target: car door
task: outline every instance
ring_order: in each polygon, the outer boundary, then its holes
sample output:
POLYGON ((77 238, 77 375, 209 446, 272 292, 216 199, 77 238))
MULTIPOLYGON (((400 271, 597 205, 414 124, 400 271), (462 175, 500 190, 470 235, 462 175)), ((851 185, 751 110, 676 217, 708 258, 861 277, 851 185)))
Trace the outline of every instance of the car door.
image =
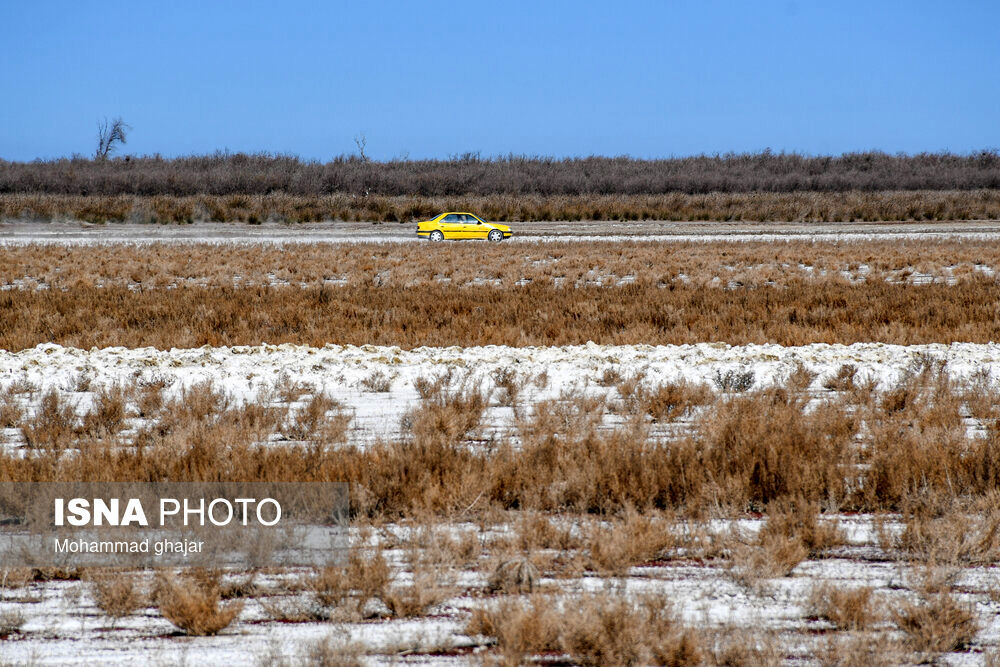
POLYGON ((464 225, 461 223, 459 214, 447 214, 439 223, 440 227, 446 238, 462 238, 464 231, 464 225))
POLYGON ((467 214, 463 223, 463 238, 485 238, 489 230, 475 215, 467 214))

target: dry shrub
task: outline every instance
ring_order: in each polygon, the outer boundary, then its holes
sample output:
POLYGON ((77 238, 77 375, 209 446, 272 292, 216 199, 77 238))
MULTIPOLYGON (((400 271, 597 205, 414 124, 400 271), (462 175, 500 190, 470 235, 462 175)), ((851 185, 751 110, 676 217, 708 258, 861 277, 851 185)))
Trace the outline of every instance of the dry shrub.
POLYGON ((825 404, 809 412, 805 410, 806 398, 778 388, 725 399, 701 424, 697 438, 702 460, 720 501, 732 505, 750 504, 762 508, 772 501, 791 498, 813 501, 840 500, 846 495, 844 465, 849 462, 852 440, 858 426, 854 417, 832 404, 825 404))
POLYGON ((419 444, 443 443, 455 444, 470 436, 480 425, 484 411, 488 406, 488 399, 476 382, 464 381, 457 387, 442 386, 433 395, 403 418, 409 424, 415 440, 419 444))
POLYGON ((959 602, 949 593, 941 593, 925 597, 915 602, 905 602, 892 612, 893 621, 906 635, 907 646, 919 653, 935 654, 963 649, 972 643, 978 630, 977 618, 974 610, 970 605, 959 602))
POLYGON ((839 391, 843 392, 850 391, 855 388, 855 377, 857 373, 857 369, 855 365, 851 364, 842 364, 839 368, 836 374, 826 379, 823 384, 824 388, 834 391, 839 391))
POLYGON ((558 440, 566 441, 589 436, 595 433, 602 423, 605 415, 606 401, 605 396, 589 396, 579 389, 563 390, 557 399, 547 399, 534 403, 531 417, 516 419, 516 425, 525 446, 558 440))
MULTIPOLYGON (((383 211, 380 220, 410 218, 384 215, 408 210, 419 216, 427 202, 463 193, 468 198, 494 198, 518 215, 528 215, 534 206, 545 206, 549 215, 558 215, 560 207, 578 201, 609 201, 609 210, 593 217, 619 218, 630 201, 655 197, 675 205, 688 199, 710 200, 721 206, 747 200, 761 207, 774 206, 774 198, 791 197, 790 208, 802 215, 802 201, 826 211, 830 201, 842 201, 849 219, 864 217, 866 204, 873 215, 886 216, 896 204, 913 216, 945 214, 939 201, 928 202, 927 210, 913 204, 922 197, 959 197, 973 205, 992 200, 984 195, 999 187, 1000 152, 984 149, 963 154, 940 152, 906 155, 869 151, 824 156, 767 151, 652 159, 598 156, 561 158, 518 155, 484 157, 470 152, 446 159, 373 161, 362 155, 339 155, 322 163, 287 155, 231 153, 164 158, 158 155, 108 159, 80 157, 0 163, 0 191, 10 200, 25 199, 33 205, 28 217, 41 217, 46 198, 141 200, 159 217, 170 211, 190 221, 192 200, 205 208, 196 218, 218 218, 215 209, 221 201, 236 209, 250 209, 256 222, 286 214, 282 202, 300 214, 290 220, 314 219, 323 200, 354 201, 354 206, 382 210, 385 199, 398 200, 402 211, 383 211)), ((761 220, 760 216, 738 218, 729 215, 722 220, 761 220)), ((467 210, 463 207, 439 206, 437 210, 467 210)), ((662 219, 650 213, 638 219, 662 219)), ((689 216, 693 221, 712 218, 689 216)))
POLYGON ((898 510, 912 498, 921 498, 925 502, 936 497, 946 499, 958 495, 958 491, 981 495, 995 490, 1000 479, 1000 441, 993 430, 988 430, 986 438, 968 438, 960 412, 962 402, 961 391, 941 368, 905 375, 896 386, 884 393, 866 420, 870 431, 864 450, 867 467, 861 481, 863 505, 877 509, 898 510))
POLYGON ((703 657, 703 649, 696 633, 678 622, 668 602, 658 597, 643 597, 635 601, 604 594, 592 594, 573 599, 560 606, 551 599, 535 596, 526 601, 505 600, 494 606, 476 609, 466 629, 467 634, 493 637, 508 664, 519 664, 532 655, 557 651, 567 653, 573 662, 586 665, 684 665, 700 662, 703 657))
POLYGON ((491 375, 497 391, 497 400, 501 406, 514 406, 517 402, 519 396, 527 381, 527 377, 519 376, 515 370, 509 367, 503 367, 495 370, 491 375))
POLYGON ((841 630, 861 631, 868 629, 880 619, 873 598, 873 588, 867 587, 849 589, 839 588, 828 583, 823 583, 812 586, 806 605, 811 616, 828 621, 841 630))
POLYGON ((0 589, 16 589, 24 587, 34 580, 34 573, 32 568, 26 567, 7 567, 0 568, 0 589))
MULTIPOLYGON (((97 195, 92 196, 26 193, 0 193, 0 217, 33 220, 71 219, 92 222, 185 223, 206 220, 259 224, 264 221, 311 222, 328 220, 394 222, 429 218, 445 210, 476 211, 490 221, 537 221, 644 220, 785 221, 836 222, 918 220, 979 220, 1000 218, 1000 199, 995 188, 982 190, 847 192, 753 192, 731 193, 710 192, 655 194, 497 194, 434 196, 333 193, 299 196, 282 193, 223 196, 204 194, 187 196, 167 195, 148 197, 135 194, 97 195)), ((247 175, 244 183, 269 180, 247 175)), ((357 179, 369 188, 372 178, 357 179)), ((537 180, 524 187, 534 191, 537 180)), ((465 187, 469 177, 463 175, 461 187, 465 187)), ((192 185, 193 190, 201 188, 200 182, 192 185)))
POLYGON ((145 598, 139 585, 138 576, 134 573, 117 572, 99 574, 92 579, 92 596, 97 607, 108 616, 116 620, 129 616, 137 609, 145 604, 145 598))
POLYGON ((677 546, 678 540, 674 532, 674 523, 672 519, 660 516, 641 515, 633 511, 627 511, 624 520, 614 522, 609 526, 598 524, 589 531, 584 538, 584 547, 588 553, 587 566, 594 571, 604 574, 625 575, 631 566, 662 558, 667 551, 677 546))
POLYGON ((992 493, 975 502, 952 501, 941 507, 943 500, 934 498, 922 502, 919 498, 907 503, 902 512, 903 531, 896 535, 884 534, 882 541, 883 550, 894 552, 908 560, 915 560, 934 565, 949 565, 953 566, 992 563, 1000 557, 1000 512, 997 508, 997 493, 992 493))
POLYGON ((369 554, 358 549, 351 549, 346 565, 325 567, 318 572, 309 580, 308 585, 319 605, 326 607, 340 607, 352 596, 356 602, 354 611, 359 611, 366 601, 373 597, 384 598, 391 579, 391 571, 380 549, 369 554))
POLYGON ((736 582, 752 590, 761 591, 765 588, 767 580, 789 576, 796 566, 807 557, 808 552, 798 537, 787 537, 780 535, 767 535, 761 537, 756 544, 750 545, 742 544, 733 550, 730 566, 730 573, 736 582))
POLYGON ((799 539, 810 557, 816 557, 831 548, 843 545, 846 538, 837 521, 820 521, 818 503, 800 499, 784 499, 772 503, 768 508, 768 519, 758 535, 763 541, 773 537, 794 538, 799 539))
POLYGON ((548 597, 534 595, 526 601, 504 598, 494 605, 474 608, 465 632, 472 636, 484 636, 494 640, 506 663, 510 665, 522 664, 529 655, 561 650, 560 635, 563 624, 562 614, 556 604, 548 597))
POLYGON ((743 370, 730 369, 724 373, 721 371, 716 371, 713 381, 720 392, 727 392, 731 393, 748 391, 753 387, 755 380, 755 372, 751 369, 741 369, 743 370))
POLYGON ((801 362, 797 362, 794 368, 787 378, 785 384, 786 388, 796 393, 808 391, 817 376, 817 372, 811 370, 801 362))
POLYGON ((785 654, 775 632, 752 632, 744 628, 725 628, 710 634, 714 642, 707 663, 724 667, 741 667, 748 665, 763 667, 776 667, 784 662, 785 654))
POLYGON ((377 393, 387 393, 391 391, 392 385, 392 377, 382 371, 377 370, 372 372, 360 380, 360 385, 365 391, 377 393))
POLYGON ((294 440, 303 440, 316 441, 324 444, 341 442, 345 439, 351 418, 343 412, 341 404, 322 393, 313 395, 306 403, 286 424, 283 429, 287 437, 294 440))
POLYGON ((18 401, 15 393, 9 389, 0 392, 0 428, 13 428, 18 427, 23 418, 24 412, 18 401))
POLYGON ((541 550, 553 550, 562 552, 579 549, 582 543, 580 538, 565 522, 559 521, 557 516, 555 521, 542 514, 531 511, 518 512, 514 527, 515 535, 515 546, 523 552, 535 552, 541 550))
POLYGON ((123 386, 117 384, 104 387, 94 395, 92 409, 83 416, 83 431, 94 438, 103 435, 115 436, 125 425, 128 414, 127 407, 131 392, 123 386))
POLYGON ((362 658, 364 651, 361 644, 351 640, 349 634, 332 634, 324 638, 314 641, 308 645, 302 664, 312 667, 359 667, 365 664, 362 658))
POLYGON ((242 601, 232 602, 226 605, 220 605, 220 592, 217 581, 207 580, 197 575, 188 575, 179 578, 169 574, 160 574, 157 579, 155 594, 155 600, 163 617, 182 630, 185 634, 197 636, 214 635, 229 626, 236 618, 242 610, 242 601))
POLYGON ((442 573, 414 568, 411 582, 406 584, 394 586, 386 590, 383 599, 393 616, 399 618, 405 618, 421 616, 427 613, 430 608, 440 604, 455 593, 454 589, 442 581, 442 573))
POLYGON ((70 445, 75 434, 77 420, 74 407, 57 391, 53 388, 46 392, 42 398, 38 410, 34 416, 22 422, 22 430, 27 446, 40 449, 61 450, 70 445))
POLYGON ((158 415, 163 407, 164 403, 164 391, 166 383, 162 381, 156 381, 140 385, 136 402, 136 407, 138 412, 138 416, 145 419, 151 419, 158 415))
POLYGON ((454 367, 432 376, 419 376, 412 381, 413 386, 421 399, 439 399, 450 392, 454 392, 456 385, 461 386, 465 384, 468 378, 465 376, 460 377, 456 375, 454 367))
POLYGON ((697 406, 709 404, 715 400, 715 395, 707 385, 691 383, 684 380, 662 384, 653 389, 647 390, 639 390, 639 396, 638 400, 642 410, 648 414, 656 421, 669 422, 688 414, 691 409, 697 406))
POLYGON ((609 366, 604 369, 598 381, 598 384, 603 387, 610 387, 618 385, 624 379, 619 369, 615 366, 609 366))
POLYGON ((913 658, 899 641, 884 633, 872 634, 871 633, 843 635, 839 634, 829 635, 816 652, 815 658, 822 667, 887 667, 910 663, 913 658))

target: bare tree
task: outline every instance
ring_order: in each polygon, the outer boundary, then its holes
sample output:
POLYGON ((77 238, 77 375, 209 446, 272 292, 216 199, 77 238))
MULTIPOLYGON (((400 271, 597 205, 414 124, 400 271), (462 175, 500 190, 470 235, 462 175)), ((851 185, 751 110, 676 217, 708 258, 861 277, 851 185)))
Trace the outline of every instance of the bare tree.
POLYGON ((367 141, 366 136, 362 133, 354 136, 354 141, 357 147, 360 158, 365 162, 369 162, 369 159, 365 151, 366 151, 367 141))
POLYGON ((109 122, 107 118, 98 122, 98 144, 94 159, 103 160, 107 159, 114 149, 116 144, 120 144, 124 145, 127 142, 125 134, 133 128, 122 121, 122 117, 118 117, 109 122))

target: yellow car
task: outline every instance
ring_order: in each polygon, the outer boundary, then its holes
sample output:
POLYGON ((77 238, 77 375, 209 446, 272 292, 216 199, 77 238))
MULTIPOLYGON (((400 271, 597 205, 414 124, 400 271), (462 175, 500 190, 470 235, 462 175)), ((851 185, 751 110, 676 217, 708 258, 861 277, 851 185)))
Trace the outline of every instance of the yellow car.
POLYGON ((508 226, 495 223, 487 223, 472 213, 456 212, 447 212, 439 215, 431 220, 417 223, 417 237, 428 239, 432 241, 442 241, 446 239, 485 239, 496 242, 509 238, 512 234, 508 226))

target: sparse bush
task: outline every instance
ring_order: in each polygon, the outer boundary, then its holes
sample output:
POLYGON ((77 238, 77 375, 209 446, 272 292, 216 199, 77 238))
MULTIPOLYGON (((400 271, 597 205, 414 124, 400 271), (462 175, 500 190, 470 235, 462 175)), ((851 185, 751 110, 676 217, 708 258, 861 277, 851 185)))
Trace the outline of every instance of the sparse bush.
POLYGON ((115 620, 129 616, 145 602, 134 573, 110 573, 96 576, 92 582, 92 596, 97 607, 108 616, 115 620))
POLYGON ((755 379, 755 374, 752 369, 738 370, 731 369, 725 372, 716 371, 713 381, 720 392, 744 392, 749 390, 753 386, 755 379))
POLYGON ((29 447, 41 449, 61 450, 69 446, 75 434, 77 420, 74 407, 55 389, 50 389, 42 398, 36 414, 31 418, 22 422, 22 429, 26 443, 29 447))
POLYGON ((376 551, 370 555, 356 549, 349 554, 347 564, 340 566, 325 567, 310 579, 308 584, 319 605, 326 607, 342 606, 352 595, 356 601, 356 612, 360 609, 369 598, 375 597, 384 598, 392 575, 381 551, 376 551))
POLYGON ((372 372, 360 380, 361 387, 370 392, 381 393, 386 393, 391 391, 392 385, 392 377, 381 371, 377 370, 372 372))
POLYGON ((499 404, 503 406, 514 406, 523 387, 527 378, 519 377, 516 371, 509 367, 495 369, 491 376, 497 389, 497 393, 499 404))
POLYGON ((203 580, 194 575, 180 578, 164 573, 158 577, 155 593, 156 602, 163 617, 189 635, 201 636, 217 634, 231 624, 242 610, 242 601, 232 602, 226 605, 220 605, 220 593, 217 582, 203 580))
POLYGON ((342 406, 336 401, 323 394, 319 393, 312 396, 305 406, 298 410, 284 428, 285 435, 294 440, 314 440, 324 443, 340 442, 345 438, 351 418, 342 411, 342 406))
POLYGON ((807 601, 807 607, 812 616, 828 621, 839 629, 855 631, 865 631, 878 620, 871 587, 862 587, 851 589, 838 588, 827 583, 813 585, 807 601))
POLYGON ((643 410, 657 421, 671 421, 685 415, 694 407, 710 403, 716 398, 708 386, 701 384, 695 384, 682 381, 662 384, 651 390, 640 390, 639 402, 643 410))
POLYGON ((96 436, 103 434, 115 436, 126 424, 127 414, 128 392, 120 384, 101 388, 94 396, 92 409, 83 417, 83 431, 89 435, 96 436))
POLYGON ((704 656, 703 649, 696 633, 680 624, 676 619, 669 604, 661 598, 647 597, 634 601, 608 595, 592 594, 561 607, 555 601, 535 595, 525 602, 504 601, 492 607, 476 609, 465 631, 469 634, 495 638, 499 649, 509 664, 522 663, 528 656, 556 651, 568 654, 572 661, 587 665, 640 665, 647 664, 670 665, 684 665, 699 663, 704 656))
POLYGON ((359 667, 364 664, 361 658, 364 654, 362 645, 351 640, 348 634, 332 634, 324 638, 314 641, 308 646, 303 664, 313 667, 359 667))
POLYGON ((395 586, 387 589, 384 594, 384 600, 394 617, 401 618, 420 616, 426 614, 428 609, 441 603, 453 594, 454 590, 442 583, 440 573, 418 570, 413 572, 413 579, 411 583, 395 586))
POLYGON ((15 394, 9 389, 0 393, 0 428, 14 428, 18 426, 23 418, 24 412, 23 408, 19 404, 15 394))
POLYGON ((835 391, 849 391, 853 389, 855 385, 855 378, 857 371, 856 365, 851 364, 842 364, 839 368, 836 374, 824 381, 824 388, 835 391))
POLYGON ((969 645, 978 631, 978 623, 973 609, 969 605, 958 602, 950 593, 939 593, 914 602, 905 602, 892 613, 893 621, 906 635, 908 645, 916 652, 934 654, 959 650, 969 645))
POLYGON ((796 566, 807 557, 808 552, 799 539, 795 537, 786 537, 779 535, 766 535, 755 545, 743 545, 737 548, 732 555, 731 574, 738 583, 753 590, 761 590, 769 579, 789 576, 796 566))

